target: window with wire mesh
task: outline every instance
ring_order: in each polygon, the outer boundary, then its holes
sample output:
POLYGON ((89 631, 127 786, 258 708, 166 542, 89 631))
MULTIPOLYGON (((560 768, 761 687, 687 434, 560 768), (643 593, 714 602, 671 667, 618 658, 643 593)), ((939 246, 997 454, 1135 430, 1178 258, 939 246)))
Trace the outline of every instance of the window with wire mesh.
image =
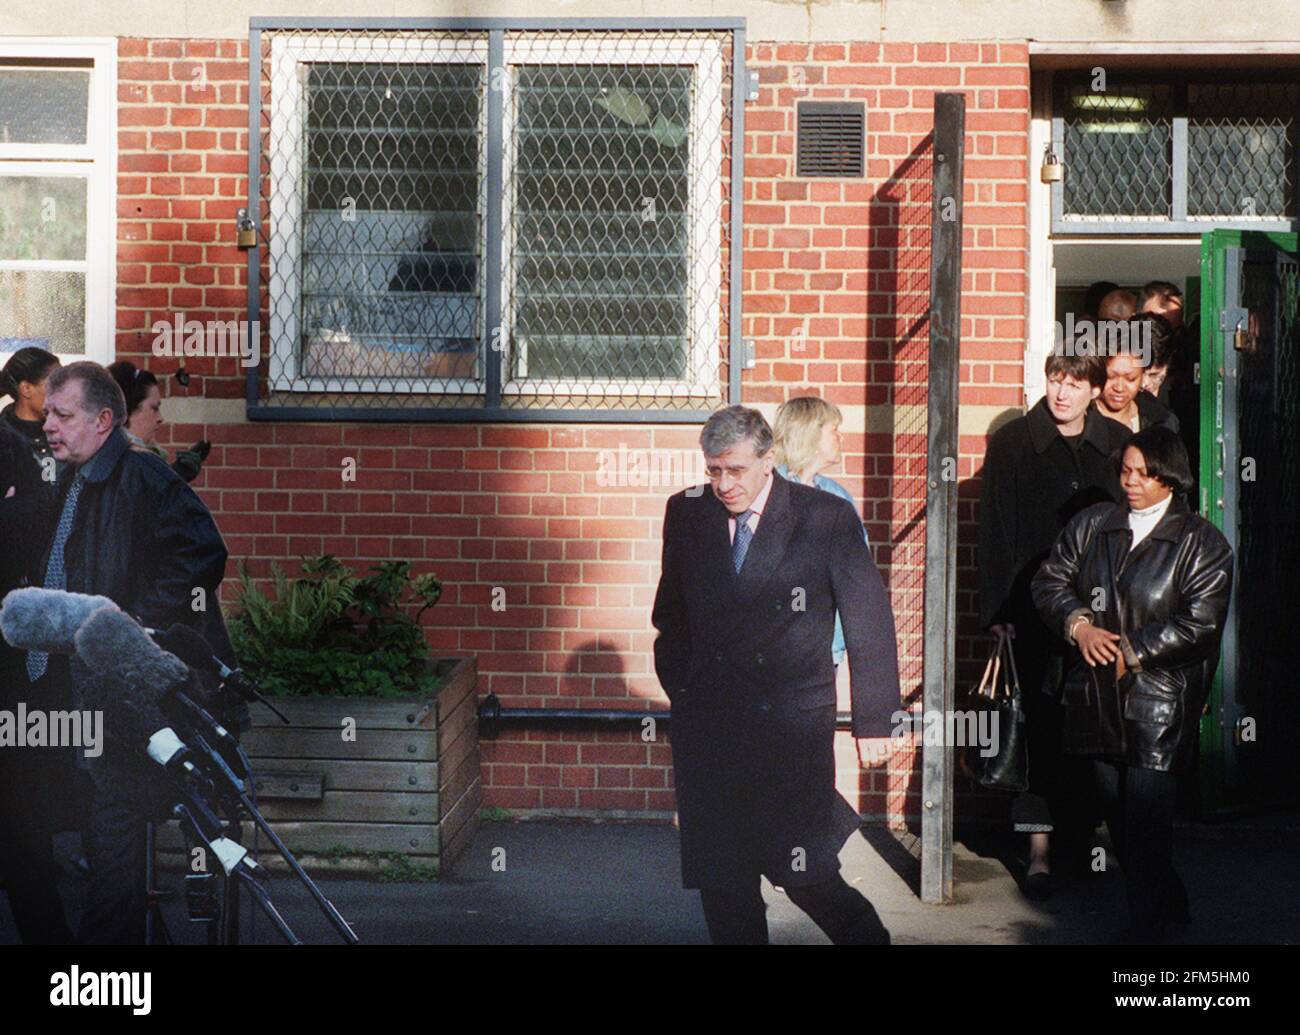
POLYGON ((493 404, 521 408, 708 408, 723 400, 727 103, 730 36, 724 33, 507 32, 503 68, 489 68, 485 34, 312 32, 268 32, 264 119, 269 122, 265 186, 272 229, 266 278, 271 354, 260 396, 287 405, 470 407, 493 404), (493 127, 501 134, 503 158, 499 180, 488 169, 487 139, 493 127), (488 225, 487 190, 499 192, 501 224, 488 225), (501 125, 489 127, 491 90, 501 91, 501 125), (501 269, 486 265, 488 237, 501 243, 501 269), (490 285, 500 292, 497 320, 487 309, 490 285))
POLYGON ((1058 96, 1059 131, 1066 171, 1060 189, 1062 219, 1067 222, 1159 222, 1189 225, 1197 221, 1277 223, 1295 218, 1296 109, 1300 99, 1300 83, 1276 77, 1213 80, 1171 76, 1160 80, 1104 82, 1102 89, 1089 77, 1066 80, 1058 96))

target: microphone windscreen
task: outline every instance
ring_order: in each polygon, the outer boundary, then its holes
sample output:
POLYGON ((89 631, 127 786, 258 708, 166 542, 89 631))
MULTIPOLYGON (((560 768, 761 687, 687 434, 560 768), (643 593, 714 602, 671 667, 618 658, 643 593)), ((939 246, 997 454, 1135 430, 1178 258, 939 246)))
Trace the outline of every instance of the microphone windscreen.
POLYGON ((217 673, 217 668, 212 649, 205 638, 191 627, 175 622, 163 633, 155 639, 161 649, 174 655, 191 668, 204 672, 217 673))
POLYGON ((14 589, 5 596, 0 612, 0 632, 11 646, 21 649, 53 653, 70 654, 75 651, 75 637, 78 630, 94 612, 104 609, 118 610, 117 605, 105 597, 38 588, 14 589))
POLYGON ((171 725, 161 709, 161 700, 189 680, 189 669, 180 659, 160 649, 138 623, 115 608, 98 610, 84 622, 75 637, 76 653, 92 677, 83 689, 84 708, 104 711, 106 729, 115 735, 135 740, 147 740, 157 730, 171 725))

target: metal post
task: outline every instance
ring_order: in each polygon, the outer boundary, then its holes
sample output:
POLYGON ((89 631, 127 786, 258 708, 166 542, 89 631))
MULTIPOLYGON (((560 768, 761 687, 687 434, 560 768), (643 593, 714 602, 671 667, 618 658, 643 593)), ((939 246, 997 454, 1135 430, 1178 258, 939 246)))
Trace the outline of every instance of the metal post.
POLYGON ((505 72, 504 31, 495 28, 489 32, 488 68, 486 165, 487 181, 485 212, 484 261, 488 274, 483 280, 485 296, 484 300, 485 326, 481 347, 483 358, 485 405, 494 410, 501 406, 503 366, 507 361, 507 344, 503 337, 502 282, 505 272, 502 267, 504 164, 504 91, 501 86, 505 72))
MULTIPOLYGON (((925 635, 923 708, 927 716, 951 714, 955 699, 955 666, 958 458, 958 403, 963 200, 964 94, 938 93, 934 101, 934 160, 931 235, 926 533, 924 616, 925 635)), ((923 745, 921 901, 941 904, 952 897, 953 755, 951 745, 923 745)))

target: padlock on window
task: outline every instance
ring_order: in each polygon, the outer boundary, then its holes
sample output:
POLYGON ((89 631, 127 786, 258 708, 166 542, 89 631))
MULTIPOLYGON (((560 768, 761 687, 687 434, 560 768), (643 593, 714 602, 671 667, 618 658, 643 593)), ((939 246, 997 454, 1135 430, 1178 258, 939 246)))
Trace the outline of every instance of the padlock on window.
POLYGON ((1048 148, 1040 169, 1040 178, 1043 183, 1055 183, 1063 180, 1064 172, 1064 165, 1054 151, 1048 148))
POLYGON ((255 225, 245 208, 240 208, 237 212, 236 222, 237 232, 237 247, 245 250, 253 248, 257 245, 257 233, 255 225))

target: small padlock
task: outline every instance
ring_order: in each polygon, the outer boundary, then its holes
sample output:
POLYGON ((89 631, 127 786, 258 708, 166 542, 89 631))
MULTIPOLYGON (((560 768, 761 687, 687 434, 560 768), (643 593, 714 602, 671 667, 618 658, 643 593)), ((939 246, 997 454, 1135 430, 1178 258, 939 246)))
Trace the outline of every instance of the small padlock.
POLYGON ((1064 166, 1057 155, 1049 148, 1046 153, 1040 171, 1040 178, 1043 183, 1055 183, 1063 180, 1064 172, 1064 166))
POLYGON ((237 226, 237 247, 245 250, 253 248, 257 245, 257 236, 255 224, 248 214, 247 209, 241 207, 237 212, 236 222, 237 226))
POLYGON ((1257 316, 1253 313, 1249 313, 1239 321, 1234 332, 1234 350, 1253 354, 1257 351, 1259 322, 1257 316))

